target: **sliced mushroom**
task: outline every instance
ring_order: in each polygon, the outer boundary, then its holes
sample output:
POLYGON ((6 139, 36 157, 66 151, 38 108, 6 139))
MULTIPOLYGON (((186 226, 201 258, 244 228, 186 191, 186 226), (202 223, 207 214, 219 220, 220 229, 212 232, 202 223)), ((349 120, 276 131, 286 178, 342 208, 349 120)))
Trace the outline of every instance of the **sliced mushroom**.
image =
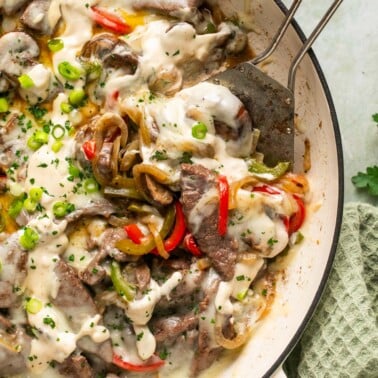
POLYGON ((4 14, 8 16, 13 15, 25 5, 28 1, 29 0, 3 0, 0 5, 0 14, 4 13, 4 14))
POLYGON ((16 83, 16 78, 22 74, 26 66, 31 66, 35 64, 34 59, 38 57, 40 53, 40 50, 35 40, 29 35, 23 32, 11 32, 4 35, 0 38, 0 72, 9 80, 14 84, 16 83))
POLYGON ((48 11, 50 6, 51 0, 33 0, 27 7, 22 15, 20 20, 24 25, 33 30, 44 34, 45 35, 51 35, 53 31, 50 25, 48 18, 48 11))
POLYGON ((123 68, 130 74, 134 74, 138 64, 138 60, 136 55, 132 53, 127 45, 124 41, 109 33, 102 33, 96 35, 84 45, 81 54, 82 58, 89 60, 98 60, 107 68, 123 68))
POLYGON ((186 0, 182 1, 168 0, 135 0, 133 4, 134 9, 138 10, 143 9, 149 9, 159 11, 163 13, 167 13, 187 8, 197 8, 204 2, 201 0, 186 0))

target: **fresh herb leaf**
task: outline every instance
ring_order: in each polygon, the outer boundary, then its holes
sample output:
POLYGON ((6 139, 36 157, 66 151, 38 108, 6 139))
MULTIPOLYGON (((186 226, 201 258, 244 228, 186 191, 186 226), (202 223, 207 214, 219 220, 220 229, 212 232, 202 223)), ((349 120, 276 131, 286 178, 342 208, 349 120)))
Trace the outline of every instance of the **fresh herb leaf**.
POLYGON ((373 166, 371 167, 367 167, 366 172, 358 172, 357 175, 353 176, 351 180, 354 185, 359 189, 366 189, 370 195, 378 196, 378 166, 373 166))
POLYGON ((372 117, 373 121, 377 123, 378 125, 378 113, 376 113, 372 115, 372 117))
POLYGON ((47 110, 37 105, 33 105, 29 107, 28 110, 35 118, 35 119, 39 120, 42 119, 47 112, 47 110))
POLYGON ((193 156, 191 152, 183 152, 182 156, 179 161, 180 163, 193 164, 193 161, 191 160, 192 156, 193 156))
POLYGON ((165 150, 160 151, 158 150, 151 156, 151 160, 162 161, 169 159, 165 150))

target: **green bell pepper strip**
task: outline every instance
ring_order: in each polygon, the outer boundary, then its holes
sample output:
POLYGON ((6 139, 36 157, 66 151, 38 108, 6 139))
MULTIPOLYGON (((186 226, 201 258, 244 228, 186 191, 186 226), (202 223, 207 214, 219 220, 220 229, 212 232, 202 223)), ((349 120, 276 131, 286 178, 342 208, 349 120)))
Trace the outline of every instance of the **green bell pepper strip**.
POLYGON ((264 163, 256 161, 257 160, 252 160, 248 168, 249 172, 257 174, 270 174, 273 176, 273 180, 275 180, 284 175, 289 168, 290 164, 289 162, 280 162, 274 167, 269 167, 264 164, 264 163))
MULTIPOLYGON (((155 247, 155 242, 153 237, 150 235, 143 239, 142 244, 137 244, 129 239, 124 239, 117 242, 115 246, 121 251, 127 254, 134 255, 144 255, 150 253, 155 247)), ((170 206, 168 210, 166 215, 161 229, 159 233, 162 239, 165 239, 172 227, 174 223, 175 219, 175 215, 174 206, 170 206)))
POLYGON ((125 279, 122 275, 119 263, 114 260, 113 260, 110 267, 111 268, 111 272, 110 277, 116 291, 119 295, 128 301, 132 301, 134 299, 135 295, 135 287, 131 284, 125 280, 125 279))

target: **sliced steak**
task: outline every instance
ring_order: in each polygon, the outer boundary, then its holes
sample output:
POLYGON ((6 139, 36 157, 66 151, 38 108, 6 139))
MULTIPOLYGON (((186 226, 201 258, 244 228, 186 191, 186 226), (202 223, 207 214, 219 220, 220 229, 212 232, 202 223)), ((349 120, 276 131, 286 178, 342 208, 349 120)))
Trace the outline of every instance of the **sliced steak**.
POLYGON ((68 222, 72 222, 77 220, 82 217, 89 216, 89 217, 96 216, 102 216, 106 218, 109 218, 111 214, 115 213, 116 209, 114 205, 105 199, 103 199, 96 202, 91 203, 84 207, 76 210, 71 213, 64 218, 68 222))
POLYGON ((66 359, 59 367, 59 373, 66 377, 75 378, 95 378, 95 373, 84 356, 80 355, 71 356, 66 359))
POLYGON ((26 335, 22 329, 17 328, 15 332, 13 328, 5 330, 0 328, 0 336, 1 340, 0 347, 0 377, 9 377, 18 374, 26 374, 27 368, 27 358, 30 353, 31 339, 26 335))
POLYGON ((213 266, 223 280, 231 280, 234 274, 235 266, 237 255, 237 242, 226 234, 225 236, 220 236, 218 232, 218 220, 219 198, 214 199, 214 210, 208 215, 204 215, 200 225, 191 223, 191 213, 195 208, 203 196, 207 194, 210 190, 217 190, 217 184, 216 175, 205 167, 198 165, 182 164, 181 181, 181 191, 182 189, 181 201, 189 230, 194 236, 198 245, 202 252, 208 256, 213 266))
POLYGON ((19 234, 15 233, 0 245, 0 260, 2 263, 2 269, 0 273, 0 308, 8 308, 13 306, 17 303, 19 298, 17 294, 25 279, 27 274, 27 270, 26 266, 27 262, 27 253, 20 248, 18 241, 19 234))
POLYGON ((150 322, 152 329, 152 331, 158 343, 164 343, 164 345, 172 345, 179 336, 185 332, 196 328, 198 324, 198 315, 191 313, 179 316, 173 316, 155 319, 150 322))
MULTIPOLYGON (((75 270, 62 260, 57 263, 55 270, 60 286, 56 297, 52 301, 53 304, 59 308, 66 315, 67 319, 70 319, 72 328, 74 332, 79 332, 82 325, 83 321, 89 317, 95 316, 98 313, 97 308, 91 296, 80 280, 75 270)), ((100 357, 106 362, 110 362, 112 358, 112 348, 109 340, 102 343, 94 343, 90 337, 87 336, 82 338, 78 342, 78 346, 84 350, 100 357)))
POLYGON ((145 175, 145 180, 146 186, 154 202, 159 206, 164 206, 168 205, 172 203, 174 198, 172 193, 168 188, 154 180, 153 178, 148 175, 145 175))
POLYGON ((203 371, 211 365, 219 356, 223 349, 222 347, 216 348, 211 348, 209 344, 210 342, 209 335, 206 330, 200 329, 198 337, 198 348, 193 359, 191 368, 193 376, 197 376, 199 372, 203 371))

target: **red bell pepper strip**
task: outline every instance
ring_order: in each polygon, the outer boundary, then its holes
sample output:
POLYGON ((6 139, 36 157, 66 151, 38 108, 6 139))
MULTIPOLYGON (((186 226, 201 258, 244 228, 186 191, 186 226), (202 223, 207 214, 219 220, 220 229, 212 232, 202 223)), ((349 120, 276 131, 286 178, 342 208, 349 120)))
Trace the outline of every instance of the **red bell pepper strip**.
POLYGON ((112 360, 113 364, 117 366, 122 369, 137 372, 149 372, 154 371, 158 369, 163 366, 165 362, 159 358, 155 356, 157 360, 149 364, 143 365, 138 365, 127 362, 122 359, 122 357, 115 354, 113 354, 113 358, 112 360))
POLYGON ((264 184, 264 185, 255 186, 253 189, 253 192, 259 192, 269 194, 281 194, 281 192, 277 189, 271 186, 267 185, 264 184))
POLYGON ((228 216, 229 189, 229 185, 226 177, 221 175, 218 178, 219 206, 218 223, 218 232, 221 236, 225 235, 227 230, 228 216))
POLYGON ((293 196, 296 201, 298 208, 298 210, 290 217, 289 221, 288 234, 290 235, 298 230, 302 225, 304 221, 306 213, 305 206, 303 200, 298 196, 294 194, 293 196))
POLYGON ((185 248, 186 249, 195 256, 198 257, 202 256, 202 253, 199 248, 192 234, 188 233, 185 235, 183 243, 185 248))
POLYGON ((136 244, 141 244, 142 239, 144 236, 144 235, 138 226, 139 225, 134 224, 131 224, 124 226, 124 229, 127 234, 129 239, 131 240, 136 244))
POLYGON ((94 21, 101 26, 115 33, 120 34, 125 34, 130 33, 132 29, 124 20, 113 13, 109 12, 102 8, 96 6, 91 7, 94 21))
POLYGON ((175 224, 173 229, 170 235, 164 242, 164 247, 167 252, 169 252, 175 249, 182 241, 184 237, 186 229, 185 219, 181 204, 179 201, 176 201, 175 206, 176 213, 175 224))
POLYGON ((95 156, 96 146, 95 140, 89 140, 85 142, 84 142, 82 146, 83 152, 84 150, 85 155, 88 160, 92 160, 95 156))

